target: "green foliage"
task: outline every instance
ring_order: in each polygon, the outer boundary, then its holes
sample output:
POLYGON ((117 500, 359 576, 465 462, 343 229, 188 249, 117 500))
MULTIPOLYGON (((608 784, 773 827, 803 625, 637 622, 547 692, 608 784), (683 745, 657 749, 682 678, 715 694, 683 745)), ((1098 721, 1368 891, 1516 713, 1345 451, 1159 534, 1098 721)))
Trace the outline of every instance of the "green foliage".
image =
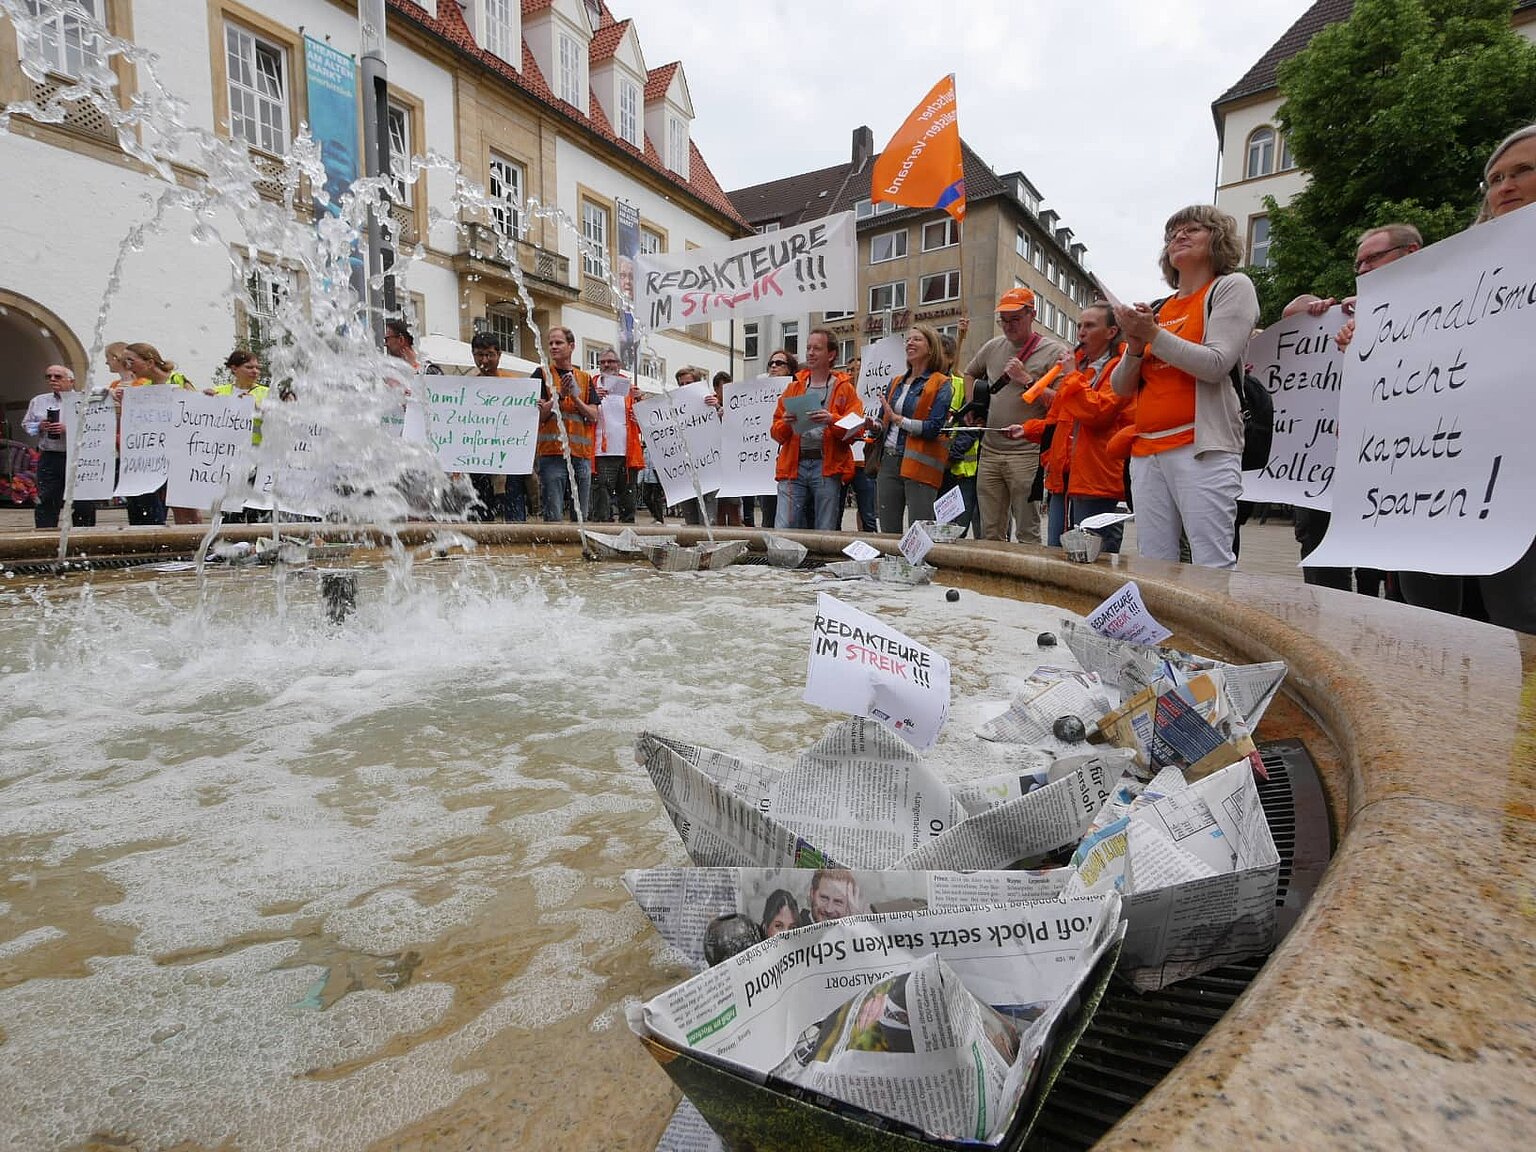
POLYGON ((1305 50, 1280 66, 1279 80, 1284 102, 1278 116, 1297 164, 1310 175, 1309 186, 1282 209, 1269 200, 1272 266, 1256 275, 1265 322, 1273 321, 1288 300, 1304 292, 1343 297, 1354 290, 1353 254, 1360 232, 1395 220, 1416 224, 1430 243, 1465 228, 1477 213, 1482 166, 1495 145, 1511 130, 1536 120, 1536 46, 1511 28, 1511 0, 1356 0, 1350 20, 1320 30, 1305 50))

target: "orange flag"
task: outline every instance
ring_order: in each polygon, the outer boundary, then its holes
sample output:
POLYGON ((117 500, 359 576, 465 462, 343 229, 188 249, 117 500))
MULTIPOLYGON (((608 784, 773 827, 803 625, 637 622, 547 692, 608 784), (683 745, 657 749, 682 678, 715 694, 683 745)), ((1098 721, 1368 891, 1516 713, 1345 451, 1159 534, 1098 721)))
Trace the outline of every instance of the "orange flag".
POLYGON ((953 73, 939 81, 901 126, 874 164, 870 199, 875 203, 885 202, 908 207, 942 208, 958 221, 964 219, 966 198, 953 73))

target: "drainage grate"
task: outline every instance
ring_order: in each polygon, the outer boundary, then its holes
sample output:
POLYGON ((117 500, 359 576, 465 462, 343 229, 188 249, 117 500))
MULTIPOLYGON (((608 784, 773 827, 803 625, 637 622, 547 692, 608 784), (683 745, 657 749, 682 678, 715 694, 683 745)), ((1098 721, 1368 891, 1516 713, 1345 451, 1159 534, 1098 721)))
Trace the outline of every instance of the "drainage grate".
POLYGON ((0 575, 59 575, 71 572, 84 572, 144 567, 176 560, 185 561, 193 559, 192 554, 175 554, 169 553, 152 557, 135 556, 72 558, 60 563, 57 559, 6 563, 0 567, 0 575))
MULTIPOLYGON (((1042 1152, 1074 1152, 1089 1148, 1125 1115, 1205 1037, 1259 972, 1267 958, 1255 957, 1181 982, 1157 992, 1141 994, 1119 979, 1113 982, 1048 1097, 1027 1147, 1042 1152)), ((1277 891, 1277 932, 1281 938, 1289 931, 1316 887, 1331 855, 1331 835, 1326 804, 1313 760, 1300 740, 1281 740, 1258 745, 1270 780, 1258 782, 1260 797, 1281 860, 1277 891)))

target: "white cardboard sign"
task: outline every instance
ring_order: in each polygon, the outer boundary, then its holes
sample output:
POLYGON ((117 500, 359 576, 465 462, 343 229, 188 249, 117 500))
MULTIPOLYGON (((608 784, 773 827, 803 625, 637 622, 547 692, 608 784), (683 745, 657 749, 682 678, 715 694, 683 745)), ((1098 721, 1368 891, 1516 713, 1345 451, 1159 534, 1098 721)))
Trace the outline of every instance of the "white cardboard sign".
POLYGON ((1087 615, 1087 622, 1094 631, 1105 636, 1138 644, 1156 645, 1173 634, 1153 618, 1143 602, 1138 585, 1133 581, 1126 584, 1087 615))
POLYGON ((117 413, 109 396, 87 398, 78 393, 69 393, 74 402, 63 406, 60 414, 67 426, 66 441, 69 453, 69 464, 75 475, 73 497, 79 501, 110 499, 113 491, 116 456, 115 434, 117 426, 117 413))
POLYGON ((878 419, 883 411, 881 398, 893 379, 904 373, 907 369, 904 336, 892 334, 865 346, 861 354, 860 374, 856 387, 866 414, 878 419))
POLYGON ((962 489, 957 485, 941 495, 936 500, 934 506, 935 519, 938 524, 949 524, 965 512, 965 503, 962 489))
POLYGON ((709 384, 698 382, 635 403, 635 415, 645 437, 648 454, 670 504, 681 504, 695 499, 693 476, 697 471, 700 491, 707 493, 718 490, 722 477, 722 440, 721 421, 715 410, 707 405, 705 397, 714 395, 709 384))
POLYGON ((125 497, 155 492, 166 482, 170 469, 168 450, 169 426, 172 417, 171 400, 173 394, 181 390, 172 384, 124 387, 121 392, 120 439, 121 462, 114 495, 125 497))
POLYGON ((913 522, 902 536, 899 547, 902 554, 912 565, 920 565, 935 543, 920 523, 913 522))
POLYGON ((227 489, 238 480, 243 482, 251 466, 254 401, 250 398, 231 395, 208 396, 198 391, 178 390, 173 393, 167 435, 169 469, 166 503, 171 507, 206 509, 222 499, 227 489))
POLYGON ((526 475, 533 470, 539 415, 537 411, 542 382, 529 378, 423 376, 419 378, 429 392, 430 440, 445 471, 478 474, 526 475))
POLYGON ((1246 356, 1254 374, 1269 393, 1274 405, 1274 434, 1269 461, 1263 470, 1243 473, 1243 499, 1258 502, 1275 502, 1327 511, 1331 504, 1331 488, 1338 446, 1338 419, 1344 357, 1333 340, 1346 318, 1337 305, 1318 318, 1302 313, 1280 320, 1251 341, 1246 356))
POLYGON ((782 378, 760 376, 753 380, 728 384, 723 388, 722 451, 722 480, 718 494, 725 497, 749 495, 772 495, 778 490, 774 476, 779 447, 770 432, 776 404, 788 381, 782 378))

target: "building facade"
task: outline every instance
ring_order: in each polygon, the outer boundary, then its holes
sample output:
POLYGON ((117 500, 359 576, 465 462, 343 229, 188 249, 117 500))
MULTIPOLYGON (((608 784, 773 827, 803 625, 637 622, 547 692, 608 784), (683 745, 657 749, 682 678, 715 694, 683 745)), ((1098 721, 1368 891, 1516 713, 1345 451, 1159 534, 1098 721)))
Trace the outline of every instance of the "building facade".
MULTIPOLYGON (((498 331, 507 350, 534 355, 528 323, 572 327, 584 363, 618 338, 612 272, 618 256, 617 207, 623 202, 637 209, 642 244, 660 248, 712 245, 749 233, 689 137, 694 113, 681 64, 647 67, 634 24, 587 0, 387 0, 388 132, 396 190, 390 211, 407 263, 398 305, 417 331, 466 340, 480 328, 498 331), (454 160, 465 184, 447 166, 411 165, 426 155, 454 160)), ((192 217, 172 209, 133 246, 123 242, 169 184, 122 150, 109 119, 84 101, 63 103, 58 124, 15 115, 0 140, 0 249, 7 253, 0 275, 0 405, 14 426, 49 362, 65 362, 81 377, 105 378, 105 366, 85 364, 115 264, 122 284, 105 306, 102 338, 152 342, 196 382, 207 383, 232 347, 259 341, 280 296, 294 287, 281 253, 194 242, 192 217)), ((81 0, 110 33, 158 53, 161 81, 183 102, 178 120, 244 145, 264 176, 256 188, 268 202, 281 203, 281 163, 309 121, 306 38, 353 56, 360 44, 356 4, 332 0, 204 0, 81 0)), ((0 103, 48 99, 104 62, 114 72, 121 106, 129 109, 143 77, 122 56, 103 49, 93 26, 32 1, 43 20, 39 59, 23 63, 16 31, 0 17, 0 103)), ((641 364, 653 379, 687 362, 715 370, 732 364, 731 327, 723 323, 656 335, 641 364)), ((192 189, 208 178, 192 154, 168 156, 176 182, 192 189)), ((293 211, 300 219, 311 213, 306 186, 293 211)))
POLYGON ((847 364, 865 343, 918 322, 930 324, 944 334, 957 335, 960 317, 970 317, 971 326, 960 356, 966 357, 996 333, 994 306, 1004 290, 1024 285, 1036 292, 1038 325, 1073 343, 1079 310, 1097 296, 1096 282, 1084 264, 1087 248, 1051 209, 1043 208, 1038 190, 1021 172, 998 175, 967 146, 963 148, 968 210, 961 226, 941 210, 904 208, 870 202, 870 177, 876 155, 870 130, 862 126, 853 133, 850 162, 733 191, 729 195, 739 212, 759 232, 769 232, 837 212, 854 211, 857 219, 859 290, 854 309, 840 312, 777 315, 743 323, 745 372, 749 376, 764 372, 768 353, 781 346, 800 355, 806 331, 825 326, 839 336, 839 363, 847 364))
MULTIPOLYGON (((1246 236, 1246 263, 1265 267, 1269 262, 1270 231, 1264 199, 1272 196, 1278 205, 1286 204, 1307 185, 1307 176, 1294 162, 1277 115, 1283 102, 1276 73, 1280 65, 1306 47, 1313 35, 1329 25, 1349 19, 1354 0, 1316 0, 1286 32, 1261 56, 1241 79, 1211 104, 1218 142, 1215 205, 1234 217, 1246 236)), ((1536 0, 1516 0, 1511 9, 1516 30, 1536 41, 1536 0)))

